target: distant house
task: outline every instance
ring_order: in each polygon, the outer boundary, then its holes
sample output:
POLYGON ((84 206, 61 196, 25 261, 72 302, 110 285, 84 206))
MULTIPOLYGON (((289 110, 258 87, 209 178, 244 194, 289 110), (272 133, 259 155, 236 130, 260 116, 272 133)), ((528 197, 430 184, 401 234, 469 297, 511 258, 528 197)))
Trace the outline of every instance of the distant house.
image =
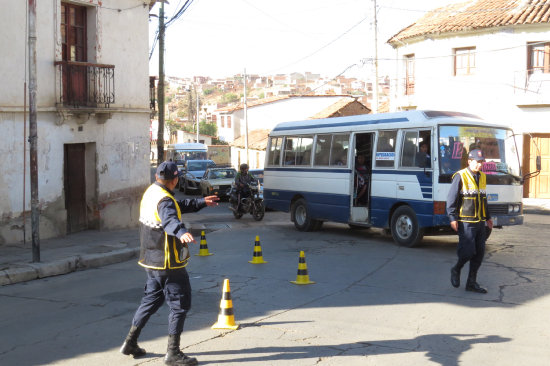
MULTIPOLYGON (((388 43, 397 50, 397 74, 392 76, 392 80, 397 80, 391 87, 391 99, 390 110, 427 109, 453 110, 472 113, 494 122, 508 124, 517 132, 524 135, 519 147, 524 174, 533 169, 537 146, 540 151, 550 151, 550 8, 546 0, 519 1, 515 0, 473 0, 433 10, 389 39, 388 43)), ((526 197, 550 198, 550 155, 543 156, 543 172, 536 178, 527 181, 524 192, 526 197)))
MULTIPOLYGON (((149 10, 154 1, 126 0, 123 5, 118 0, 73 0, 69 1, 36 1, 37 113, 38 187, 40 235, 42 239, 89 229, 103 230, 136 226, 138 221, 140 198, 150 181, 149 148, 150 111, 148 54, 149 10)), ((24 125, 29 122, 28 97, 26 109, 23 82, 28 75, 26 34, 27 1, 13 1, 2 17, 0 47, 3 53, 3 61, 0 66, 3 84, 0 96, 0 121, 2 156, 0 171, 3 181, 0 187, 0 245, 22 241, 24 226, 27 238, 31 237, 30 207, 30 172, 28 129, 25 136, 24 125)))
MULTIPOLYGON (((248 135, 248 159, 246 159, 246 143, 245 136, 241 135, 231 143, 231 158, 233 166, 239 166, 240 164, 248 161, 251 168, 263 168, 268 137, 271 130, 271 129, 257 129, 249 130, 248 135)), ((351 98, 340 98, 339 100, 308 118, 311 119, 316 119, 356 115, 365 114, 369 114, 371 110, 355 99, 351 98)))
MULTIPOLYGON (((282 95, 263 99, 253 102, 247 103, 247 110, 248 130, 265 129, 271 129, 280 122, 307 119, 340 101, 344 100, 350 103, 357 100, 351 96, 337 95, 282 95)), ((215 111, 213 115, 217 124, 219 137, 227 142, 231 142, 243 135, 246 129, 244 111, 244 103, 237 104, 239 105, 221 108, 215 111)))

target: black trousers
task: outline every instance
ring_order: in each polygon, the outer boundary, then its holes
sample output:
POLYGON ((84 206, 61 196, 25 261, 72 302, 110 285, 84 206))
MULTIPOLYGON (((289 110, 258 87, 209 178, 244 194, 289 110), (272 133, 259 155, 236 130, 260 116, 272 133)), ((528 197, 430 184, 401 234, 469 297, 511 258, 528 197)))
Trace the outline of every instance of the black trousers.
POLYGON ((133 319, 133 325, 142 329, 149 319, 162 305, 165 300, 170 309, 168 320, 168 334, 171 335, 182 333, 186 315, 191 307, 191 288, 188 274, 185 268, 171 270, 146 270, 147 276, 147 280, 144 291, 144 295, 133 319))
POLYGON ((457 248, 458 264, 460 268, 469 261, 470 263, 470 271, 477 272, 482 263, 485 251, 486 233, 485 222, 483 221, 476 223, 467 223, 458 221, 458 229, 459 243, 457 248))

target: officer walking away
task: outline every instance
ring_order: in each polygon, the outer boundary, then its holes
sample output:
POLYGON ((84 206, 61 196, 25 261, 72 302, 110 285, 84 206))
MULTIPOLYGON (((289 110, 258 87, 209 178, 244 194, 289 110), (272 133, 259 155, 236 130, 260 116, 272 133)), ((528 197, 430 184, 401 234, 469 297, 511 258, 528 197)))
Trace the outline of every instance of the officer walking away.
POLYGON ((143 298, 134 316, 130 330, 120 350, 122 354, 138 357, 145 355, 146 351, 138 346, 137 341, 141 331, 149 319, 162 305, 166 301, 170 309, 168 320, 168 345, 164 363, 168 365, 198 365, 196 358, 186 356, 180 349, 180 337, 183 330, 185 318, 191 306, 191 289, 188 274, 185 268, 190 257, 187 243, 196 242, 182 222, 182 213, 195 212, 207 206, 216 206, 219 198, 215 195, 197 199, 176 200, 173 192, 178 183, 179 173, 177 166, 174 162, 168 161, 160 164, 156 171, 156 181, 145 192, 141 201, 139 222, 141 246, 139 264, 145 268, 147 279, 143 298))
POLYGON ((450 190, 447 199, 447 211, 452 229, 458 232, 459 240, 457 250, 458 260, 455 266, 451 268, 451 284, 456 288, 460 286, 460 272, 465 263, 470 262, 469 273, 465 290, 484 294, 488 291, 477 283, 477 273, 480 267, 485 253, 486 226, 491 230, 493 225, 488 208, 486 194, 486 175, 480 170, 485 159, 481 150, 475 149, 468 154, 468 166, 454 174, 450 190))

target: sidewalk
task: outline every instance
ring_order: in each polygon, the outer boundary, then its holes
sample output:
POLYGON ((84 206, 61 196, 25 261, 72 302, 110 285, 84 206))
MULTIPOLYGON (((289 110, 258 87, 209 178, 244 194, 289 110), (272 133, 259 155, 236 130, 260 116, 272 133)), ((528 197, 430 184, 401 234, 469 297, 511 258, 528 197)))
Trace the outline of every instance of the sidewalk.
MULTIPOLYGON (((28 238, 26 244, 21 243, 17 244, 0 246, 0 286, 11 284, 98 267, 130 260, 137 260, 139 253, 139 233, 137 228, 123 230, 111 231, 85 231, 67 235, 61 238, 46 239, 40 241, 40 262, 32 264, 32 239, 28 238)), ((194 236, 200 235, 200 230, 205 230, 205 226, 197 223, 185 223, 194 236)))
MULTIPOLYGON (((137 260, 139 253, 139 236, 137 228, 113 231, 85 231, 68 235, 62 238, 47 239, 40 242, 40 263, 32 263, 32 245, 29 237, 26 244, 0 245, 0 286, 63 274, 85 269, 94 268, 130 260, 137 260)), ((524 214, 541 214, 550 215, 550 199, 524 199, 524 214)), ((216 230, 216 224, 208 225, 200 224, 201 218, 197 216, 197 222, 185 222, 187 226, 195 237, 200 236, 200 230, 216 230)))

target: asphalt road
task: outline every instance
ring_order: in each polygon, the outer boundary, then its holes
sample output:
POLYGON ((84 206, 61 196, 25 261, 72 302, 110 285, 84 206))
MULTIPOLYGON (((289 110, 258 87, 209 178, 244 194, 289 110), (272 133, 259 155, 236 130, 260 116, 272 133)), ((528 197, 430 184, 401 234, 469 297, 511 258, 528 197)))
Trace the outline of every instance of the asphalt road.
MULTIPOLYGON (((429 237, 417 248, 401 248, 378 230, 354 231, 342 224, 326 224, 319 233, 296 232, 286 213, 268 212, 262 222, 255 222, 250 215, 235 221, 225 203, 187 216, 190 221, 204 223, 207 228, 207 244, 212 256, 192 258, 188 267, 193 289, 193 307, 188 317, 182 341, 185 352, 198 358, 202 365, 549 365, 550 305, 549 216, 528 215, 524 226, 494 231, 488 243, 487 256, 477 279, 490 290, 485 296, 450 287, 449 271, 455 260, 456 237, 429 237), (217 320, 223 281, 226 277, 230 281, 235 319, 242 327, 234 332, 210 329, 217 320), (315 284, 300 286, 289 283, 296 278, 300 250, 305 251, 309 277, 315 284), (255 235, 259 237, 265 264, 251 264, 255 235)), ((0 365, 161 365, 166 348, 167 310, 165 306, 151 318, 140 339, 140 345, 148 351, 147 357, 138 360, 118 353, 142 294, 145 276, 142 269, 133 261, 0 288, 0 365)), ((198 253, 198 244, 192 248, 193 255, 198 253)))

